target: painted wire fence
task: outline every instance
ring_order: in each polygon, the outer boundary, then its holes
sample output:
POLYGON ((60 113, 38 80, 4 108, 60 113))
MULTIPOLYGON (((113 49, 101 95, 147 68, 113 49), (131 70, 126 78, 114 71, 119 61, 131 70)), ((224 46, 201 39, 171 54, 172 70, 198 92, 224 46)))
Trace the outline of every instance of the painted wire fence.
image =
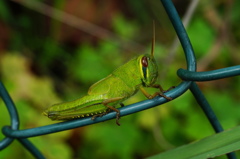
MULTIPOLYGON (((162 3, 172 23, 180 41, 186 57, 187 69, 178 69, 177 74, 183 81, 178 86, 165 94, 171 97, 174 99, 182 95, 188 90, 193 94, 196 100, 203 110, 216 133, 224 131, 221 125, 208 102, 202 93, 195 81, 207 81, 220 79, 228 77, 236 76, 240 74, 240 66, 235 66, 211 71, 203 72, 196 72, 196 62, 194 52, 187 34, 183 25, 175 8, 173 4, 170 0, 161 0, 162 3)), ((2 128, 2 132, 6 137, 0 141, 0 150, 7 148, 15 139, 19 141, 33 156, 40 159, 45 158, 42 154, 28 139, 28 138, 62 131, 96 123, 101 122, 115 118, 117 112, 112 112, 100 118, 97 118, 93 121, 91 117, 75 120, 58 123, 50 125, 44 126, 28 129, 19 130, 19 126, 20 124, 17 110, 12 100, 4 86, 0 81, 0 95, 6 106, 8 110, 11 120, 10 126, 5 126, 2 128)), ((147 100, 126 106, 119 109, 122 116, 128 115, 134 113, 160 105, 164 103, 168 102, 165 98, 157 97, 151 100, 147 100)), ((227 154, 229 159, 237 158, 234 153, 227 154)))

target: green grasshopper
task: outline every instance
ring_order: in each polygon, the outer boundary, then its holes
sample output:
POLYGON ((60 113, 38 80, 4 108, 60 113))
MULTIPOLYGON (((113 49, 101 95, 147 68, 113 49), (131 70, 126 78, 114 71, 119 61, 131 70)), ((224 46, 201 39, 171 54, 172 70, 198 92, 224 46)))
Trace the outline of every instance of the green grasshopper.
POLYGON ((143 94, 149 99, 151 99, 159 95, 169 100, 173 99, 162 94, 165 92, 159 84, 155 84, 158 76, 158 70, 156 62, 154 58, 155 29, 153 28, 154 35, 152 41, 152 47, 151 54, 145 54, 134 58, 114 71, 114 72, 105 78, 97 82, 90 87, 87 95, 73 101, 56 104, 51 106, 44 111, 43 114, 53 120, 69 120, 88 116, 92 116, 92 120, 99 116, 103 116, 111 111, 116 111, 116 124, 119 125, 120 111, 116 109, 119 105, 124 106, 122 102, 137 93, 138 90, 140 89, 143 94), (157 92, 152 95, 147 92, 143 87, 151 87, 161 89, 159 90, 163 93, 157 92))

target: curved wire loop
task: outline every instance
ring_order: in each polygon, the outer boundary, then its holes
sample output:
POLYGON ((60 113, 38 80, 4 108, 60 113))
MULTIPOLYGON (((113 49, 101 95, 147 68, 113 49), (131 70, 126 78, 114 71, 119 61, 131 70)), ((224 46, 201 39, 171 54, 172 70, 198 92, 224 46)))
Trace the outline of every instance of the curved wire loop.
POLYGON ((238 66, 234 66, 220 69, 210 71, 200 72, 194 72, 183 69, 179 69, 177 72, 178 76, 183 80, 188 81, 197 81, 199 82, 204 81, 208 81, 220 79, 229 77, 236 76, 240 74, 240 65, 236 65, 238 66))
MULTIPOLYGON (((189 89, 190 89, 194 96, 206 115, 213 127, 216 132, 220 132, 223 131, 222 127, 211 108, 206 99, 194 81, 205 81, 218 79, 240 74, 240 66, 235 66, 228 68, 206 72, 196 72, 196 62, 194 52, 192 46, 185 29, 177 12, 171 0, 161 0, 162 3, 171 21, 180 41, 185 54, 187 66, 187 70, 181 69, 178 70, 178 75, 183 81, 175 88, 170 91, 166 92, 166 95, 171 97, 174 99, 181 95, 189 89)), ((11 126, 4 126, 2 129, 3 134, 7 137, 0 141, 0 150, 5 148, 12 143, 13 139, 18 139, 22 145, 26 148, 31 152, 33 156, 40 159, 45 158, 40 152, 27 138, 41 135, 53 133, 66 130, 75 128, 100 122, 112 119, 116 117, 116 112, 112 112, 94 120, 91 120, 91 117, 68 121, 29 129, 19 130, 19 120, 17 111, 15 106, 2 83, 0 81, 0 94, 7 108, 10 115, 11 121, 11 126)), ((161 97, 156 97, 156 98, 136 103, 120 108, 121 116, 129 115, 130 114, 157 106, 164 103, 168 102, 165 98, 161 97)), ((227 155, 229 159, 234 159, 235 155, 231 153, 227 155)))
MULTIPOLYGON (((4 102, 7 107, 11 120, 11 127, 10 125, 11 130, 18 130, 19 128, 19 119, 17 111, 15 106, 7 91, 1 82, 0 83, 0 95, 2 98, 4 102)), ((14 139, 14 138, 9 137, 5 137, 0 143, 0 150, 4 149, 6 147, 11 144, 14 139)))

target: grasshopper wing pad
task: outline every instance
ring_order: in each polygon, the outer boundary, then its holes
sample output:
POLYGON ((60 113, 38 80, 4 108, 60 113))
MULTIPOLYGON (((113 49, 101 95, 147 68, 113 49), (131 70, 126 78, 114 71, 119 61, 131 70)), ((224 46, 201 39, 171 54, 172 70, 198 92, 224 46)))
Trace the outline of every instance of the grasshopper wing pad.
POLYGON ((113 75, 109 75, 109 76, 103 79, 91 86, 88 92, 89 95, 100 95, 109 99, 110 98, 122 97, 123 100, 130 97, 131 96, 136 92, 136 89, 132 88, 125 84, 123 80, 113 75))

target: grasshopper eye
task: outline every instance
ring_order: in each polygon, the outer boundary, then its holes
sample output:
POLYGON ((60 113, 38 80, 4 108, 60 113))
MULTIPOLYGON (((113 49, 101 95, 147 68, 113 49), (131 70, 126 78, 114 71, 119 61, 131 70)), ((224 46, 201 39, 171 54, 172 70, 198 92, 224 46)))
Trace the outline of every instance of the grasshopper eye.
POLYGON ((148 58, 145 56, 143 56, 141 60, 141 65, 142 63, 143 67, 148 67, 148 58))
POLYGON ((147 73, 148 61, 148 57, 144 56, 143 56, 141 60, 142 67, 142 71, 144 79, 148 78, 147 77, 147 73))

